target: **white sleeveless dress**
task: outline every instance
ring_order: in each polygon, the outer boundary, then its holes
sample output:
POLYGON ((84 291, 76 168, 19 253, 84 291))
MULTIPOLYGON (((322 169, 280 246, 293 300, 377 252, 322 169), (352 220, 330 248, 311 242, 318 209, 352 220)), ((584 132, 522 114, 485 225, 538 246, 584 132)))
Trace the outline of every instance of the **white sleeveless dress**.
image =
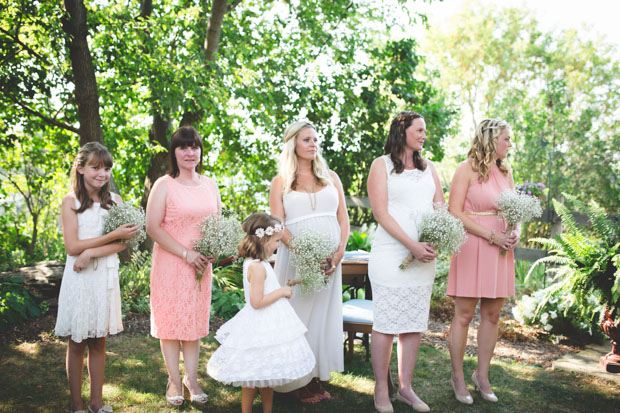
MULTIPOLYGON (((78 273, 73 270, 73 266, 77 257, 67 255, 58 302, 58 312, 55 329, 55 335, 60 336, 70 336, 73 341, 78 343, 89 338, 100 338, 123 331, 118 270, 120 264, 116 253, 108 256, 91 259, 89 265, 78 273)), ((108 214, 108 210, 101 208, 100 203, 96 202, 90 207, 78 215, 78 240, 100 237, 102 235, 105 218, 108 214)), ((81 205, 76 198, 76 209, 81 205)))
MULTIPOLYGON (((248 268, 251 263, 259 260, 245 259, 243 267, 243 280, 246 305, 230 320, 220 327, 215 336, 221 344, 208 361, 207 371, 210 376, 223 383, 246 387, 271 387, 284 384, 305 376, 314 368, 315 362, 313 354, 304 336, 306 328, 297 316, 286 298, 281 298, 270 305, 260 309, 254 309, 250 303, 250 283, 248 279, 248 268)), ((264 295, 281 287, 269 262, 261 261, 267 273, 264 285, 264 295)))
MULTIPOLYGON (((384 334, 394 334, 425 331, 427 327, 431 296, 435 273, 435 261, 424 263, 416 260, 403 271, 398 267, 410 252, 406 247, 388 233, 384 228, 379 225, 372 243, 368 269, 373 292, 374 317, 373 329, 384 334)), ((388 199, 388 212, 412 240, 419 241, 418 229, 423 215, 433 210, 433 199, 435 192, 435 185, 430 167, 423 170, 405 170, 399 174, 393 172, 394 165, 388 155, 380 157, 385 161, 387 173, 388 199)))
MULTIPOLYGON (((275 391, 288 392, 303 387, 316 377, 324 381, 329 379, 332 372, 340 372, 344 370, 344 360, 342 346, 343 333, 342 326, 342 292, 341 263, 330 277, 326 288, 312 294, 302 295, 299 285, 294 287, 290 303, 299 317, 308 329, 306 337, 316 359, 316 365, 310 374, 285 386, 276 387, 275 391)), ((337 220, 338 198, 338 191, 333 185, 329 185, 316 193, 316 209, 312 211, 309 193, 303 192, 291 191, 283 196, 286 227, 295 237, 303 227, 330 234, 340 240, 340 227, 337 220)), ((297 278, 295 269, 290 263, 290 255, 287 247, 281 243, 276 256, 275 271, 280 284, 285 285, 290 280, 297 278)))

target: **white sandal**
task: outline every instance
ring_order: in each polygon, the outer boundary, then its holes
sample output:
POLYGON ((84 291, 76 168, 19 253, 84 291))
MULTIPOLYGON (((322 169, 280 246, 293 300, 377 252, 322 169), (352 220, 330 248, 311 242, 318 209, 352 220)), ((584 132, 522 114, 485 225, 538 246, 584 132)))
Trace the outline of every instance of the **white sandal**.
POLYGON ((169 404, 173 406, 178 406, 182 405, 184 401, 184 397, 182 395, 178 396, 168 396, 168 391, 170 383, 168 380, 165 395, 166 399, 168 403, 169 404))
POLYGON ((113 413, 113 411, 112 407, 108 405, 105 405, 102 407, 96 412, 89 406, 88 407, 88 412, 91 413, 113 413))
POLYGON ((206 404, 208 399, 208 395, 203 392, 204 393, 196 394, 192 394, 189 388, 189 386, 186 382, 187 376, 184 376, 182 381, 183 389, 183 393, 185 397, 185 393, 186 389, 191 401, 200 404, 206 404))

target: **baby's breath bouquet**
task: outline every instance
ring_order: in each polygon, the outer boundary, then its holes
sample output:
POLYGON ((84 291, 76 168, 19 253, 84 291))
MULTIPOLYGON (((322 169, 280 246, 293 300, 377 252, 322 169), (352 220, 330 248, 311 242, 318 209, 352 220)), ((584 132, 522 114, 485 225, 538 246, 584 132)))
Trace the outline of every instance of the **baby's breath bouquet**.
MULTIPOLYGON (((500 214, 506 220, 507 228, 506 232, 510 231, 520 222, 526 222, 542 215, 542 210, 539 199, 533 196, 521 193, 514 190, 509 189, 502 192, 497 203, 500 214)), ((506 254, 506 250, 500 250, 502 255, 506 254)))
MULTIPOLYGON (((462 221, 450 214, 445 204, 436 203, 433 211, 423 215, 421 220, 419 242, 427 242, 437 247, 441 250, 449 251, 453 253, 458 251, 465 241, 466 237, 464 227, 462 221)), ((404 270, 416 258, 410 253, 401 264, 399 268, 404 270)))
MULTIPOLYGON (((226 216, 214 214, 206 217, 203 222, 201 229, 201 238, 197 240, 194 245, 194 249, 205 256, 218 258, 234 256, 238 254, 238 246, 245 234, 240 223, 234 215, 226 216)), ((197 281, 200 282, 202 277, 202 273, 197 273, 197 281)))
POLYGON ((536 217, 540 217, 542 214, 542 209, 539 200, 533 196, 519 193, 513 190, 505 190, 500 195, 500 197, 497 203, 500 213, 505 219, 508 227, 510 228, 514 227, 517 223, 529 221, 536 217))
POLYGON ((109 210, 109 213, 105 220, 103 234, 109 233, 115 230, 120 226, 128 223, 132 223, 140 228, 133 237, 126 240, 118 240, 121 242, 127 242, 127 248, 131 250, 136 250, 142 242, 146 239, 145 222, 145 214, 142 208, 137 208, 127 202, 113 205, 109 210))
POLYGON ((318 232, 308 229, 302 229, 289 244, 291 256, 291 263, 295 268, 299 278, 289 283, 289 285, 301 284, 302 293, 307 294, 319 291, 327 285, 327 279, 324 273, 322 266, 336 250, 338 246, 338 240, 329 234, 318 232))

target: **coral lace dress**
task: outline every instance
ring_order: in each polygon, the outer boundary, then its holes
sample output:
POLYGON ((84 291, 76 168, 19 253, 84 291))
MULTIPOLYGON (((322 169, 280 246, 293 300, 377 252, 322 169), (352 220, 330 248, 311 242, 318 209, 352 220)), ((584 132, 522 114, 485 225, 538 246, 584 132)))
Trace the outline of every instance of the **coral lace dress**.
MULTIPOLYGON (((153 258, 150 278, 151 336, 161 339, 192 341, 208 335, 211 293, 211 265, 205 270, 200 286, 197 282, 194 268, 180 257, 165 250, 155 243, 153 250, 153 258)), ((192 249, 194 243, 200 236, 200 227, 205 217, 217 212, 219 193, 217 186, 211 179, 201 176, 200 186, 187 186, 179 183, 170 176, 164 176, 168 191, 164 217, 161 226, 176 240, 188 249, 192 249)))

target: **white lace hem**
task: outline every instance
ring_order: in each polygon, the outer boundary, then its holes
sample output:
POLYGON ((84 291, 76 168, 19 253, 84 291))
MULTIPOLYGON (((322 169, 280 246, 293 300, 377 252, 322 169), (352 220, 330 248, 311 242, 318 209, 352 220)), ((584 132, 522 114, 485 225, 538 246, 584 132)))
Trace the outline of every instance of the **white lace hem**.
POLYGON ((54 334, 59 337, 66 337, 70 336, 71 340, 78 343, 91 338, 102 338, 111 335, 117 334, 123 331, 123 327, 114 329, 95 331, 90 331, 85 334, 72 334, 71 330, 62 330, 56 329, 54 334))
POLYGON ((390 334, 396 334, 414 332, 423 332, 427 330, 430 305, 430 300, 432 292, 432 284, 408 287, 389 287, 377 284, 372 284, 374 309, 373 330, 381 333, 390 334))

